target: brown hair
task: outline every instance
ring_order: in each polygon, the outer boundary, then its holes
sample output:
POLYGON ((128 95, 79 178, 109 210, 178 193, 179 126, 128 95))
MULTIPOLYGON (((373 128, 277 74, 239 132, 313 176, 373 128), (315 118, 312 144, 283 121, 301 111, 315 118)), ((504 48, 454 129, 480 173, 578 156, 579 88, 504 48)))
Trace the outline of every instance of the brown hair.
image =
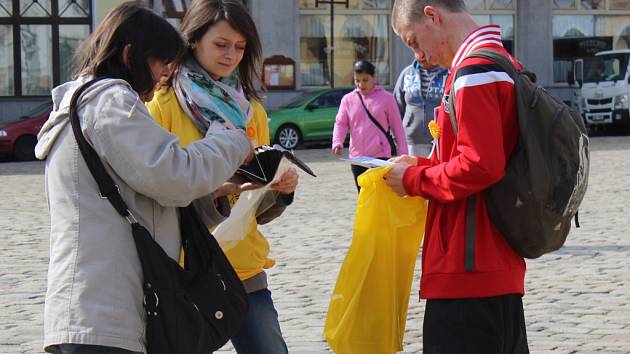
POLYGON ((175 28, 163 18, 144 6, 138 1, 122 3, 110 12, 92 34, 82 45, 75 55, 77 66, 74 77, 85 75, 96 77, 106 77, 123 79, 129 83, 135 91, 141 95, 149 93, 154 89, 155 83, 150 69, 147 62, 148 57, 170 62, 176 61, 182 54, 185 48, 183 40, 175 28), (123 56, 124 48, 130 44, 126 65, 123 56))
POLYGON ((246 97, 260 99, 256 91, 254 81, 261 82, 259 70, 262 54, 262 48, 255 24, 244 5, 239 0, 193 0, 181 23, 180 30, 188 46, 188 55, 192 55, 192 43, 200 40, 210 27, 223 20, 246 39, 246 45, 243 57, 237 68, 239 79, 246 97))
POLYGON ((463 0, 395 0, 392 9, 392 26, 395 30, 401 26, 406 26, 413 20, 419 20, 421 21, 424 16, 424 8, 427 6, 441 7, 451 12, 463 12, 467 10, 463 0))

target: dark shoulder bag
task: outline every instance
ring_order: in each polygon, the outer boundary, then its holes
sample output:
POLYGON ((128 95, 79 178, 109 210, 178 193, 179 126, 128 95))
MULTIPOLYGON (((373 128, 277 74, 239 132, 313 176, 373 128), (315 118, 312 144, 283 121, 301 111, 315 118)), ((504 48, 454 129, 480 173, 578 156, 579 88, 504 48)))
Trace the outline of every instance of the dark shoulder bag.
POLYGON ((367 108, 360 93, 356 92, 360 100, 362 105, 371 121, 375 124, 380 131, 384 134, 388 141, 391 149, 391 153, 392 157, 397 155, 397 145, 392 132, 390 128, 386 131, 374 117, 371 113, 367 108))
POLYGON ((142 268, 143 276, 144 308, 146 312, 146 344, 148 354, 207 354, 220 348, 239 330, 248 310, 247 294, 241 282, 217 242, 200 219, 192 206, 179 209, 181 236, 185 254, 185 264, 184 268, 167 255, 145 227, 140 224, 131 213, 99 157, 83 136, 77 112, 77 103, 81 95, 87 88, 100 79, 95 79, 81 86, 73 95, 70 107, 70 119, 75 138, 85 162, 98 185, 101 197, 108 200, 117 212, 129 222, 142 268))

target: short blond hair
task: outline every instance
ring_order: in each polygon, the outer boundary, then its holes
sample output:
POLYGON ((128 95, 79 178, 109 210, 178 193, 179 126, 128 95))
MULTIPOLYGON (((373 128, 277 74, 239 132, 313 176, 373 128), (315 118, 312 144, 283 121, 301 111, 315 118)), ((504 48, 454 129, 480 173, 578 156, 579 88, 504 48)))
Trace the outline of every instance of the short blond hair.
POLYGON ((405 26, 409 24, 413 21, 422 21, 424 14, 424 8, 427 6, 432 6, 441 7, 451 12, 466 12, 466 7, 463 0, 395 0, 392 9, 392 26, 395 30, 400 26, 405 26))

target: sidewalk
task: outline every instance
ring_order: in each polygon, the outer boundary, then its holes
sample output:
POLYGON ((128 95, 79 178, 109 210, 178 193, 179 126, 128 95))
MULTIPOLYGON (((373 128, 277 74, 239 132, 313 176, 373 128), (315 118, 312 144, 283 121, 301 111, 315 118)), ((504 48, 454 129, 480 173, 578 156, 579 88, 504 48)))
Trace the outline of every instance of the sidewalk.
MULTIPOLYGON (((600 137, 592 139, 590 187, 580 211, 581 228, 573 230, 564 248, 535 260, 529 260, 524 301, 530 349, 531 353, 630 353, 630 228, 628 222, 630 211, 630 137, 600 137)), ((270 241, 277 266, 269 271, 269 282, 280 317, 282 329, 291 353, 330 353, 322 337, 322 330, 329 299, 341 263, 351 240, 356 192, 348 164, 332 157, 327 149, 297 150, 297 155, 306 161, 319 177, 315 178, 302 174, 294 204, 277 220, 260 228, 270 241)), ((41 353, 43 304, 46 281, 49 218, 44 193, 43 162, 19 163, 0 163, 0 353, 41 353)), ((423 304, 417 298, 418 278, 416 274, 412 289, 405 341, 405 353, 421 353, 423 304)), ((229 344, 219 352, 234 353, 229 344)))

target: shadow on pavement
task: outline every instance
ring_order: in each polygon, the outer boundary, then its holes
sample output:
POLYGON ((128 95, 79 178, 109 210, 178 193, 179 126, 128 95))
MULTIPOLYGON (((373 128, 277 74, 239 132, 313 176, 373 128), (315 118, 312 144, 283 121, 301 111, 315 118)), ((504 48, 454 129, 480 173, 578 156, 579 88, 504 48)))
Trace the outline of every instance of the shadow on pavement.
POLYGON ((595 255, 599 254, 603 252, 626 252, 630 251, 630 245, 570 245, 564 246, 558 251, 554 251, 551 255, 560 255, 583 256, 588 256, 595 255))

